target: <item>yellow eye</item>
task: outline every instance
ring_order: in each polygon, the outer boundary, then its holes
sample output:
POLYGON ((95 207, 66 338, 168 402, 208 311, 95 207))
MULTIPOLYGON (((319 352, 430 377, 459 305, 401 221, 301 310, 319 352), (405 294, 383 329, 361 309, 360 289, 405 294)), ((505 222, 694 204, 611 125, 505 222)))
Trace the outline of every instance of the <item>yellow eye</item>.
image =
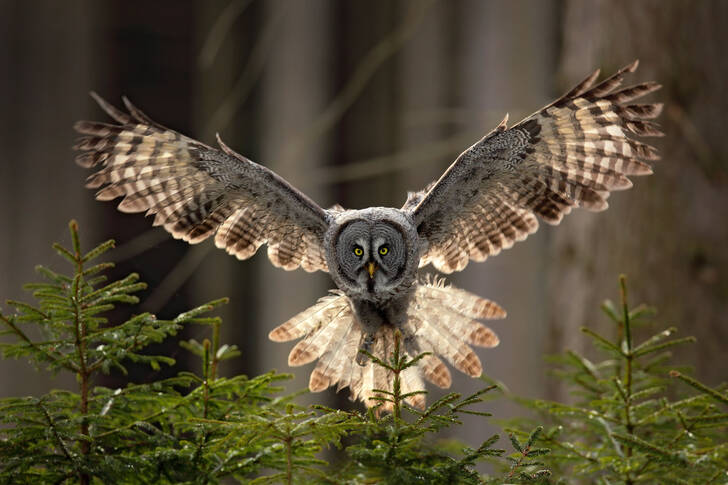
POLYGON ((379 254, 383 256, 387 254, 388 252, 388 248, 385 246, 379 248, 379 254))
POLYGON ((362 256, 363 254, 363 250, 362 248, 357 246, 357 247, 354 248, 353 251, 356 256, 362 256))

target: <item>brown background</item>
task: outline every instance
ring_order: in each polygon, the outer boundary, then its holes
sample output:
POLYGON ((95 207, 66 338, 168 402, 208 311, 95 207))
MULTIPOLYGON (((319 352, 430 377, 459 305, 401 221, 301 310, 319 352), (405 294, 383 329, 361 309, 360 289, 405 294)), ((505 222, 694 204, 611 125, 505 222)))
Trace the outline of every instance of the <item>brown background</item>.
MULTIPOLYGON (((81 183, 87 174, 72 162, 73 120, 104 118, 86 94, 91 89, 116 102, 123 93, 159 122, 210 143, 217 131, 230 146, 277 171, 324 206, 402 205, 406 193, 436 178, 458 153, 490 129, 509 111, 513 122, 539 108, 599 66, 607 74, 638 57, 642 61, 634 81, 657 80, 666 87, 654 97, 667 103, 661 120, 667 136, 656 143, 664 155, 651 177, 635 179, 635 189, 613 195, 609 211, 595 215, 578 211, 557 228, 545 227, 525 242, 482 264, 474 264, 450 279, 459 286, 499 302, 510 312, 507 320, 494 324, 503 342, 496 350, 480 352, 487 373, 521 395, 557 398, 562 392, 545 377, 542 355, 569 348, 588 352, 589 345, 577 327, 610 330, 597 308, 604 297, 616 298, 617 274, 629 274, 634 302, 646 301, 660 308, 661 326, 678 325, 682 335, 695 334, 700 342, 677 356, 678 362, 693 364, 699 377, 714 385, 728 377, 725 354, 728 343, 728 162, 725 139, 728 2, 644 1, 302 1, 5 1, 0 2, 0 297, 25 298, 20 284, 36 279, 34 264, 63 265, 50 248, 52 240, 68 243, 67 220, 78 219, 86 246, 114 237, 119 242, 117 275, 137 270, 150 285, 144 308, 166 316, 226 294, 233 300, 225 309, 225 341, 239 345, 244 355, 224 371, 258 374, 274 367, 284 372, 289 345, 268 342, 267 332, 310 304, 332 286, 327 274, 286 273, 271 266, 262 251, 249 262, 239 262, 206 243, 194 248, 173 240, 141 216, 119 214, 110 203, 97 203, 81 183)), ((73 386, 72 377, 47 378, 20 362, 0 362, 0 396, 39 393, 50 387, 73 386)), ((346 406, 346 398, 328 391, 303 400, 346 406)), ((486 432, 481 418, 469 424, 466 441, 478 443, 486 432)), ((458 374, 453 389, 467 393, 483 384, 458 374)), ((304 388, 311 365, 298 370, 289 390, 304 388)), ((520 412, 501 402, 488 408, 500 418, 520 412)), ((158 349, 185 362, 185 354, 172 345, 158 349)), ((139 368, 133 376, 136 381, 154 376, 139 368)), ((121 385, 123 381, 111 375, 105 385, 121 385)))

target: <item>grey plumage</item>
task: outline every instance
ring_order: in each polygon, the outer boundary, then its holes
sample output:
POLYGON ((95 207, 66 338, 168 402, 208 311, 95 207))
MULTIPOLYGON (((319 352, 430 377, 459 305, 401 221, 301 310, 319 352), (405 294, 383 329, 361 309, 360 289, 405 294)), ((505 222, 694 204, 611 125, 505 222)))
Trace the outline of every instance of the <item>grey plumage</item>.
MULTIPOLYGON (((483 365, 469 345, 491 347, 499 344, 496 334, 478 320, 503 318, 506 312, 494 303, 434 279, 418 280, 417 268, 428 264, 445 273, 462 270, 470 260, 482 261, 538 230, 538 218, 555 225, 576 206, 594 211, 606 209, 609 192, 632 186, 627 176, 652 173, 646 161, 658 159, 656 150, 628 135, 660 136, 659 126, 650 121, 661 113, 661 104, 629 104, 660 87, 652 82, 617 90, 625 73, 636 70, 636 61, 594 87, 598 70, 562 97, 508 129, 505 118, 496 129, 462 153, 439 179, 420 192, 410 193, 402 209, 378 207, 349 211, 338 206, 324 210, 273 172, 234 152, 218 139, 219 150, 157 124, 124 98, 127 114, 92 95, 117 124, 82 121, 74 126, 83 136, 77 143, 79 165, 100 169, 88 178, 87 187, 96 188, 99 201, 123 197, 119 210, 154 215, 154 224, 193 244, 213 236, 217 246, 244 260, 265 243, 272 263, 282 268, 329 271, 338 290, 269 333, 273 341, 301 339, 290 352, 288 365, 302 365, 317 360, 308 385, 312 391, 349 387, 352 398, 371 406, 375 389, 391 390, 392 376, 358 352, 361 348, 384 360, 392 350, 395 328, 403 334, 403 350, 412 357, 422 352, 432 352, 402 376, 402 392, 423 390, 423 378, 441 387, 449 387, 452 377, 440 357, 467 375, 479 376, 483 365)), ((409 397, 410 405, 424 407, 424 397, 416 395, 409 397)))

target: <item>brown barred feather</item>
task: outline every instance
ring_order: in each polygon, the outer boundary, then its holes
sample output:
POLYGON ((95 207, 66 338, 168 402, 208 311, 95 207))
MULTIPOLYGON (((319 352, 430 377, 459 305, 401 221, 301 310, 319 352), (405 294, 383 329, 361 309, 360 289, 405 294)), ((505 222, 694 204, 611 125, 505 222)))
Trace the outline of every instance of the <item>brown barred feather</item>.
POLYGON ((424 357, 421 361, 421 368, 424 376, 428 381, 437 386, 444 389, 448 388, 452 385, 452 380, 450 372, 441 359, 434 355, 431 354, 424 357))
POLYGON ((341 292, 337 290, 332 292, 329 296, 320 298, 316 304, 295 316, 273 330, 269 334, 270 340, 277 342, 284 342, 296 339, 308 334, 315 328, 329 321, 333 320, 334 316, 338 314, 349 305, 347 297, 341 292))
POLYGON ((591 87, 594 82, 598 77, 600 73, 600 69, 597 69, 579 83, 562 97, 552 103, 554 104, 558 103, 562 99, 566 99, 575 98, 582 95, 586 91, 591 87))
POLYGON ((614 104, 620 105, 641 97, 660 89, 661 85, 655 82, 646 82, 641 84, 631 86, 612 93, 602 98, 603 99, 614 104))
POLYGON ((625 119, 635 120, 636 119, 644 119, 644 120, 657 118, 661 114, 664 105, 661 103, 657 103, 653 104, 636 104, 618 107, 615 111, 618 116, 625 119))
POLYGON ((124 97, 123 101, 128 113, 123 112, 92 93, 98 104, 118 125, 86 121, 77 122, 74 127, 81 135, 74 148, 80 152, 75 161, 85 168, 100 168, 87 179, 86 186, 98 190, 96 196, 100 201, 123 197, 117 208, 124 212, 145 212, 154 216, 154 226, 161 225, 175 237, 195 244, 215 235, 215 244, 241 259, 251 257, 262 244, 269 243, 268 253, 274 265, 290 270, 302 267, 307 271, 327 270, 323 242, 324 232, 332 216, 272 172, 237 154, 219 140, 220 150, 186 137, 155 122, 124 97))
POLYGON ((599 71, 594 72, 561 97, 509 129, 503 124, 460 155, 440 179, 424 191, 411 195, 403 209, 410 212, 428 246, 419 265, 432 264, 439 270, 447 273, 464 269, 469 260, 481 261, 513 245, 537 229, 536 215, 549 224, 556 224, 576 206, 597 212, 606 209, 609 192, 632 187, 628 176, 651 174, 652 170, 648 162, 659 158, 655 148, 630 136, 663 136, 659 126, 652 121, 662 112, 661 103, 637 104, 633 101, 661 88, 658 83, 646 82, 622 88, 624 76, 635 71, 638 65, 636 60, 595 85, 599 71))

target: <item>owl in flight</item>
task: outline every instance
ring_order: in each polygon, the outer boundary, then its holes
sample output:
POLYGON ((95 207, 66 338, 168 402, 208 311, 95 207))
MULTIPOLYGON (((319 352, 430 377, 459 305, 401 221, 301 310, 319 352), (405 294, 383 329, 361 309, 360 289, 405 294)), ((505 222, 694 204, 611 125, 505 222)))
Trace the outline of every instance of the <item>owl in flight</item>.
MULTIPOLYGON (((277 174, 228 148, 218 137, 219 148, 212 147, 156 123, 124 98, 128 114, 91 94, 116 124, 82 121, 74 125, 79 134, 77 164, 98 170, 86 179, 99 201, 123 197, 118 210, 155 215, 153 224, 194 245, 214 235, 215 245, 242 260, 251 257, 265 242, 271 263, 287 270, 328 271, 338 289, 269 333, 270 339, 281 342, 301 338, 289 353, 288 364, 294 367, 318 360, 309 380, 310 391, 349 387, 352 398, 373 407, 376 390, 392 390, 392 376, 388 370, 373 363, 364 351, 386 361, 393 350, 394 329, 401 331, 403 351, 411 358, 424 352, 430 353, 400 375, 403 394, 425 389, 423 378, 444 389, 451 385, 451 374, 441 359, 474 378, 482 374, 482 364, 470 345, 493 347, 500 341, 493 331, 478 320, 505 318, 505 311, 496 304, 433 278, 418 278, 417 269, 430 264, 443 273, 463 270, 470 260, 481 262, 538 230, 538 217, 554 226, 576 206, 595 211, 606 210, 609 191, 630 188, 628 176, 651 174, 647 160, 657 160, 657 150, 631 136, 662 136, 659 127, 650 120, 660 115, 662 104, 633 104, 635 100, 661 87, 650 81, 620 89, 624 75, 637 69, 637 60, 595 86, 598 70, 557 100, 508 129, 505 119, 491 132, 464 151, 440 177, 423 191, 409 194, 403 208, 373 207, 360 210, 324 209, 277 174)), ((409 404, 422 408, 426 402, 422 393, 410 395, 409 404)))

